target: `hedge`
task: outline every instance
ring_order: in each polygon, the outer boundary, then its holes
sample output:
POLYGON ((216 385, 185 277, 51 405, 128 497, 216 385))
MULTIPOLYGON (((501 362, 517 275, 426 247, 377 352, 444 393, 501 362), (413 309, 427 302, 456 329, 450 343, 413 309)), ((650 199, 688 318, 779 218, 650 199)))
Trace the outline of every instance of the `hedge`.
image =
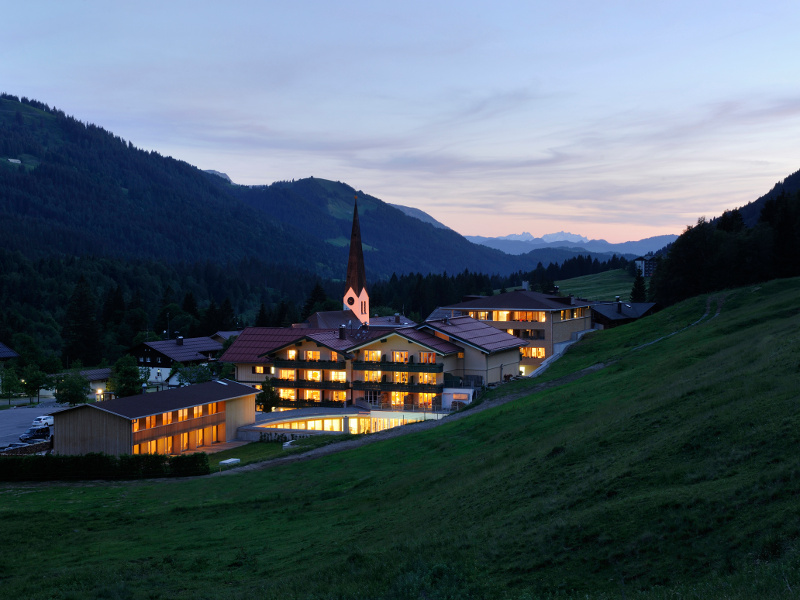
POLYGON ((83 455, 62 455, 0 456, 0 481, 37 481, 98 479, 117 480, 205 475, 211 473, 207 454, 199 453, 171 456, 154 454, 128 455, 115 456, 102 453, 90 453, 83 455))

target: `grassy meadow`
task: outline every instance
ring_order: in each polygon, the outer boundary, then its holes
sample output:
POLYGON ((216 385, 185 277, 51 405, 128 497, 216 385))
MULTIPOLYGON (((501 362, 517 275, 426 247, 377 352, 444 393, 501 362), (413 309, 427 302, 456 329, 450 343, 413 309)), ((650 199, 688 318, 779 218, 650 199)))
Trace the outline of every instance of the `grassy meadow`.
POLYGON ((554 282, 559 286, 559 292, 563 295, 570 295, 594 301, 613 301, 618 294, 624 302, 629 300, 634 278, 622 268, 596 274, 583 276, 554 282))
POLYGON ((797 450, 800 439, 800 315, 800 280, 794 278, 692 299, 630 325, 589 335, 538 379, 513 382, 490 392, 497 395, 519 393, 601 362, 606 366, 580 378, 429 430, 309 461, 252 472, 183 480, 112 483, 3 484, 0 488, 0 596, 31 599, 373 598, 642 599, 791 598, 800 592, 800 460, 797 450))

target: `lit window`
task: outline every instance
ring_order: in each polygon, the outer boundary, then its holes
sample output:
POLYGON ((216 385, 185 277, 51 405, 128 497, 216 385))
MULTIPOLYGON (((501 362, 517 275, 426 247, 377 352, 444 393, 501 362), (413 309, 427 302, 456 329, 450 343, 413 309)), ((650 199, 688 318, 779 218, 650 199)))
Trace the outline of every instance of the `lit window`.
POLYGON ((254 373, 259 374, 264 374, 264 366, 255 366, 254 369, 254 373))
POLYGON ((525 347, 520 349, 521 355, 524 358, 541 359, 545 358, 545 348, 529 347, 525 347))
POLYGON ((399 363, 407 363, 409 354, 407 351, 392 351, 392 361, 399 363))
POLYGON ((321 371, 317 370, 308 370, 306 373, 306 381, 312 381, 317 382, 321 381, 321 371))
POLYGON ((188 409, 181 409, 179 410, 178 411, 178 420, 179 422, 184 421, 188 419, 188 409))
POLYGON ((193 407, 193 418, 198 418, 202 416, 202 406, 197 406, 193 407))
POLYGON ((138 444, 134 444, 132 450, 132 454, 136 455, 140 454, 140 445, 138 444))
POLYGON ((305 390, 305 399, 307 400, 319 402, 321 398, 321 394, 320 390, 305 390))
POLYGON ((334 361, 338 361, 338 356, 337 352, 333 351, 331 351, 331 359, 329 360, 336 362, 334 361))
POLYGON ((263 385, 259 384, 256 384, 254 387, 254 389, 261 390, 263 390, 263 385))
POLYGON ((330 380, 336 382, 346 382, 346 371, 330 371, 330 380))
POLYGON ((434 394, 430 393, 422 393, 418 395, 418 400, 420 408, 427 409, 431 410, 433 403, 434 394))
POLYGON ((295 381, 295 369, 281 369, 279 373, 279 378, 284 380, 295 381))
POLYGON ((364 350, 364 362, 380 362, 381 358, 381 351, 377 350, 364 350))
POLYGON ((168 425, 172 423, 173 417, 172 412, 166 412, 162 414, 162 424, 164 425, 168 425))
POLYGON ((135 418, 132 422, 132 426, 133 432, 138 432, 140 429, 140 420, 135 418))
POLYGON ((151 415, 153 416, 147 416, 145 419, 145 428, 150 429, 148 428, 152 428, 156 426, 156 415, 151 415))
POLYGON ((436 374, 432 373, 419 373, 419 384, 436 384, 437 378, 436 374))
POLYGON ((297 356, 297 351, 293 349, 287 351, 288 360, 296 360, 297 356))
POLYGON ((345 401, 346 399, 346 394, 347 392, 343 390, 339 391, 333 391, 332 394, 332 399, 335 401, 345 401))
POLYGON ((288 400, 296 400, 296 390, 290 389, 280 388, 278 390, 278 394, 281 399, 288 400))
POLYGON ((382 371, 364 371, 364 382, 380 382, 382 378, 382 371))
POLYGON ((407 384, 409 375, 408 372, 395 372, 393 378, 395 383, 400 383, 407 384))
POLYGON ((403 406, 405 402, 406 394, 405 392, 391 392, 391 403, 393 407, 403 406))
POLYGON ((305 359, 308 361, 319 361, 320 359, 320 352, 318 351, 310 351, 310 350, 305 352, 305 359))
POLYGON ((427 364, 436 364, 436 356, 434 352, 420 352, 420 362, 427 364))

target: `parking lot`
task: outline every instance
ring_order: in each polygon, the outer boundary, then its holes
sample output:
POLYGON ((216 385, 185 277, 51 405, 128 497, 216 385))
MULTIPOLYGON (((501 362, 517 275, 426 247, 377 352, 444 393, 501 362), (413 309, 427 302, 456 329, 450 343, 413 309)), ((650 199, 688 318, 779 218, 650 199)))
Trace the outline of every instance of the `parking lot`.
POLYGON ((39 405, 20 407, 4 410, 0 410, 0 447, 4 446, 10 443, 19 441, 19 436, 29 428, 34 418, 41 415, 46 415, 64 408, 52 401, 48 402, 43 402, 39 405))

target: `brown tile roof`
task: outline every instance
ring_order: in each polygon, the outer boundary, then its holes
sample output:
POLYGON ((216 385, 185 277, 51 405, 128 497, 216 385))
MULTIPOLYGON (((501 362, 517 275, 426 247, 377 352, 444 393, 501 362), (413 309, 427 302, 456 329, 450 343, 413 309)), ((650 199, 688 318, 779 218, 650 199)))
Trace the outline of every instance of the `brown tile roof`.
POLYGON ((527 345, 527 342, 483 322, 467 317, 455 317, 449 319, 426 321, 421 327, 439 331, 452 338, 456 343, 461 342, 470 345, 490 354, 527 345))
POLYGON ((546 295, 541 293, 522 290, 509 292, 480 298, 446 306, 441 308, 447 309, 466 310, 522 310, 526 311, 543 310, 562 310, 569 308, 589 306, 588 302, 575 301, 572 305, 569 297, 562 297, 546 295))
POLYGON ((408 328, 395 331, 400 335, 406 338, 421 344, 443 355, 447 355, 462 352, 462 348, 453 343, 438 337, 427 331, 421 330, 414 328, 408 328))
POLYGON ((65 410, 72 410, 86 406, 94 408, 129 419, 135 419, 170 411, 183 409, 207 403, 230 400, 257 393, 255 389, 247 385, 228 380, 214 381, 156 392, 114 399, 86 405, 81 405, 65 410))
POLYGON ((299 329, 280 327, 249 327, 244 329, 224 354, 218 360, 222 362, 235 363, 260 363, 269 362, 263 355, 303 337, 316 330, 308 329, 299 329))
POLYGON ((196 361, 208 360, 208 355, 222 350, 222 344, 209 337, 198 337, 196 338, 187 338, 183 339, 183 343, 179 345, 178 340, 169 340, 146 342, 142 344, 159 352, 174 361, 186 363, 196 361))
POLYGON ((351 309, 336 311, 322 311, 312 314, 306 321, 292 325, 293 328, 333 329, 345 325, 359 325, 360 321, 351 309))

